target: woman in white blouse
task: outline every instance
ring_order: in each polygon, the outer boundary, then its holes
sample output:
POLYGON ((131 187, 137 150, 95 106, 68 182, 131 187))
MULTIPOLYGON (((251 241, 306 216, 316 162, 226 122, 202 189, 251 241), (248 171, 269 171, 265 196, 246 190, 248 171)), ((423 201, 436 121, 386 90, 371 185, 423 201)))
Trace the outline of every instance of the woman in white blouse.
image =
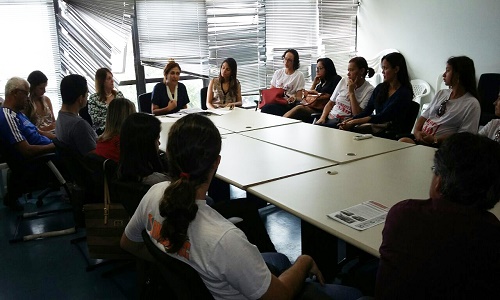
POLYGON ((271 88, 283 88, 288 101, 288 105, 274 104, 267 104, 262 107, 261 112, 282 116, 296 105, 296 101, 300 101, 302 98, 302 91, 305 85, 304 75, 297 69, 300 67, 299 54, 295 49, 289 49, 284 52, 283 56, 284 68, 276 71, 273 76, 271 82, 271 88))

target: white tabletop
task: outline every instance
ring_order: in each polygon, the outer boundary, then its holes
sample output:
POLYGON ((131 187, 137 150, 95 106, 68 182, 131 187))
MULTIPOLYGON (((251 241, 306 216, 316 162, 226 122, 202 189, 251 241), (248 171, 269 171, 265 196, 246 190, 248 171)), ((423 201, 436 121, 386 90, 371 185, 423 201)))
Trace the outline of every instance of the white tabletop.
POLYGON ((221 162, 217 171, 216 176, 225 181, 240 188, 245 189, 249 186, 310 171, 335 165, 333 162, 274 145, 254 139, 237 134, 228 134, 223 136, 222 143, 221 162))
POLYGON ((389 207, 402 200, 409 199, 427 199, 429 195, 429 188, 432 177, 432 168, 435 149, 423 146, 416 146, 352 162, 290 177, 271 182, 250 187, 248 191, 282 208, 308 222, 378 257, 378 252, 382 239, 381 233, 384 225, 381 224, 363 231, 359 231, 328 218, 327 214, 356 205, 368 200, 373 200, 381 203, 389 207), (335 175, 328 175, 327 170, 339 172, 335 175))
POLYGON ((352 132, 344 131, 306 123, 298 123, 285 126, 274 127, 258 130, 243 132, 242 135, 254 138, 288 148, 305 153, 337 162, 341 164, 384 153, 413 146, 412 144, 404 143, 375 137, 363 140, 354 140, 353 137, 358 134, 352 132))
POLYGON ((243 132, 252 130, 265 128, 301 122, 298 120, 290 119, 263 113, 249 109, 235 108, 235 109, 226 114, 220 116, 216 115, 210 115, 209 117, 217 127, 226 129, 235 132, 243 132))
MULTIPOLYGON (((158 118, 161 122, 160 143, 160 149, 164 151, 166 150, 166 146, 168 138, 168 133, 171 127, 179 118, 168 117, 164 116, 159 116, 158 118)), ((228 134, 232 134, 233 132, 223 128, 218 127, 219 133, 220 131, 221 136, 228 134)))

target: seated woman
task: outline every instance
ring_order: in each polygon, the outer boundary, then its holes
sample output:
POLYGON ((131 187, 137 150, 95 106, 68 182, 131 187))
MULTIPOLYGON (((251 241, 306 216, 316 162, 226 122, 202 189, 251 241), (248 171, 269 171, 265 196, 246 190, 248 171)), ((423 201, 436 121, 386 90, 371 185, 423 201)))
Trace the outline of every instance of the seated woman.
POLYGON ((479 293, 483 299, 498 299, 500 264, 500 220, 490 211, 500 201, 500 145, 485 137, 465 132, 455 134, 446 139, 435 153, 432 179, 430 185, 429 200, 405 200, 394 205, 388 213, 382 235, 382 243, 380 247, 380 261, 376 283, 376 299, 475 299, 479 293))
POLYGON ((166 174, 166 165, 161 161, 159 148, 160 142, 161 122, 155 117, 151 115, 142 113, 133 113, 124 121, 120 134, 120 156, 118 170, 118 179, 125 181, 129 181, 140 182, 147 185, 153 185, 159 182, 168 180, 169 178, 166 174))
MULTIPOLYGON (((124 249, 145 260, 154 261, 144 244, 141 233, 145 229, 152 240, 165 254, 188 264, 198 272, 215 299, 291 299, 298 294, 309 275, 315 275, 323 283, 322 275, 312 258, 307 255, 298 256, 296 263, 277 277, 271 273, 258 249, 248 241, 244 233, 206 204, 204 199, 211 181, 221 160, 220 152, 222 144, 219 131, 209 119, 201 115, 191 114, 178 120, 170 129, 167 145, 167 153, 172 181, 160 183, 152 187, 144 197, 127 226, 121 240, 121 245, 124 249)), ((267 261, 280 261, 278 269, 287 268, 290 264, 287 258, 278 253, 266 253, 267 261)), ((351 299, 357 299, 360 295, 357 290, 345 287, 351 292, 351 299)))
POLYGON ((30 83, 30 91, 28 104, 26 105, 25 114, 36 127, 42 132, 54 131, 56 123, 51 102, 49 98, 44 95, 46 90, 48 79, 41 71, 34 71, 28 75, 27 81, 30 83))
POLYGON ((331 96, 337 85, 342 78, 337 74, 335 66, 332 60, 328 58, 321 58, 317 60, 316 74, 310 90, 303 91, 303 98, 314 97, 314 102, 310 104, 301 102, 301 104, 296 106, 283 115, 283 117, 298 119, 307 122, 311 119, 311 114, 321 112, 331 96))
POLYGON ((338 125, 340 129, 349 130, 361 131, 361 129, 354 128, 354 126, 363 124, 376 125, 367 127, 367 132, 375 133, 379 131, 379 128, 390 128, 397 131, 402 118, 405 114, 409 107, 413 97, 413 93, 404 56, 399 53, 391 53, 384 56, 381 61, 382 69, 382 73, 384 77, 384 82, 378 85, 374 90, 365 109, 360 113, 350 118, 345 120, 338 125), (375 115, 371 114, 376 111, 375 115))
POLYGON ((102 135, 98 137, 95 152, 96 154, 106 158, 111 159, 117 162, 119 161, 120 153, 120 134, 122 126, 128 116, 136 112, 135 105, 130 100, 123 98, 118 98, 109 103, 106 119, 106 126, 102 135))
POLYGON ((241 87, 240 83, 237 79, 237 62, 232 58, 227 58, 222 62, 220 70, 219 77, 211 80, 208 87, 206 103, 207 108, 210 109, 222 108, 228 106, 228 107, 241 106, 242 104, 241 87))
POLYGON ((430 103, 428 109, 424 111, 417 121, 415 126, 414 135, 410 137, 400 139, 400 141, 416 144, 437 147, 448 137, 454 133, 465 132, 477 133, 481 111, 479 102, 477 98, 476 80, 474 63, 471 59, 465 56, 449 57, 443 77, 445 83, 451 89, 444 89, 437 92, 434 98, 430 103))
POLYGON ((361 113, 366 106, 373 92, 374 88, 370 83, 365 80, 367 75, 371 78, 374 74, 374 70, 368 67, 367 61, 362 57, 354 57, 349 61, 348 68, 347 78, 343 78, 337 86, 331 97, 329 102, 325 106, 321 116, 316 122, 316 124, 333 128, 338 128, 338 124, 345 119, 357 114, 361 113))
POLYGON ((88 109, 92 122, 92 126, 97 134, 101 134, 104 130, 106 122, 107 107, 115 98, 124 98, 123 94, 119 91, 114 89, 113 73, 107 68, 101 68, 96 71, 95 78, 95 85, 96 93, 89 96, 88 105, 88 109))
POLYGON ((180 109, 187 108, 187 104, 190 102, 185 85, 179 82, 181 70, 179 64, 172 60, 164 67, 164 78, 163 82, 156 84, 153 90, 151 98, 152 106, 152 113, 155 115, 163 115, 178 112, 180 109))
POLYGON ((300 101, 302 98, 302 90, 304 89, 305 81, 304 76, 298 69, 300 66, 299 53, 294 49, 287 49, 282 56, 284 63, 284 68, 275 71, 271 81, 271 88, 283 88, 288 101, 288 105, 283 105, 274 103, 272 104, 267 104, 262 107, 261 112, 281 116, 294 107, 296 101, 300 101))
MULTIPOLYGON (((500 142, 500 119, 494 119, 489 122, 480 130, 479 134, 482 135, 486 136, 493 140, 497 142, 500 142)), ((495 115, 500 118, 500 92, 497 99, 493 104, 494 106, 495 104, 495 115)))

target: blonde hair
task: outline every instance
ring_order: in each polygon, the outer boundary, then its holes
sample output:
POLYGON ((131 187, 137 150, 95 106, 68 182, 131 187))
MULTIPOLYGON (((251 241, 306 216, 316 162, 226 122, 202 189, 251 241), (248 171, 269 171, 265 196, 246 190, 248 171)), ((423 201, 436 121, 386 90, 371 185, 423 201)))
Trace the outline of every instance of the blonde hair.
POLYGON ((123 98, 116 98, 108 105, 105 127, 103 134, 97 139, 100 141, 106 141, 120 134, 122 125, 127 117, 132 114, 136 112, 135 106, 130 100, 123 98))

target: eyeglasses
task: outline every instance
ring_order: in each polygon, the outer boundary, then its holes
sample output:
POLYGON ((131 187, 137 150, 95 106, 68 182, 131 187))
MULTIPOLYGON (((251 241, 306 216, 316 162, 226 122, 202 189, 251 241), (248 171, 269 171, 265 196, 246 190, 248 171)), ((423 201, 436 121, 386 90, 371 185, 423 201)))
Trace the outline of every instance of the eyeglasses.
POLYGON ((316 71, 320 71, 324 69, 324 67, 318 67, 317 66, 316 71))
POLYGON ((439 117, 443 116, 446 111, 446 105, 449 100, 450 99, 447 99, 442 102, 438 108, 437 112, 437 116, 439 117))
POLYGON ((288 62, 292 62, 293 60, 294 59, 287 58, 283 58, 283 61, 288 62))
POLYGON ((494 141, 496 142, 500 142, 500 127, 496 132, 494 137, 494 141))

